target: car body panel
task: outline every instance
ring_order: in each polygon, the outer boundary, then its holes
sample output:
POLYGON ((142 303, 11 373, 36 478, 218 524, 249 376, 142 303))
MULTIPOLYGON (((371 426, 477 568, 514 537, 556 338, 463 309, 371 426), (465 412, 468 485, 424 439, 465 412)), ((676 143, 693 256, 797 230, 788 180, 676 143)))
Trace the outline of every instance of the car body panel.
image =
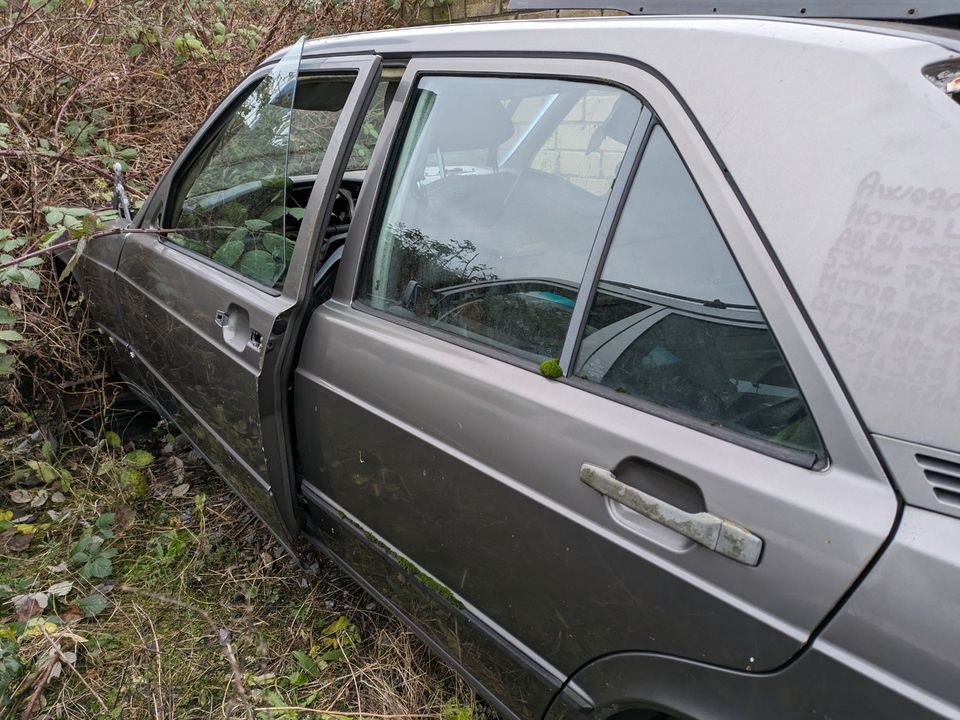
POLYGON ((603 718, 638 705, 637 698, 646 699, 642 706, 662 709, 678 717, 742 720, 766 720, 770 718, 869 718, 884 720, 960 718, 956 680, 960 667, 956 650, 960 641, 960 606, 956 603, 960 558, 960 525, 954 519, 928 511, 906 507, 898 534, 859 589, 831 620, 810 648, 789 666, 770 674, 752 675, 655 655, 633 654, 601 658, 574 674, 544 719, 603 718))

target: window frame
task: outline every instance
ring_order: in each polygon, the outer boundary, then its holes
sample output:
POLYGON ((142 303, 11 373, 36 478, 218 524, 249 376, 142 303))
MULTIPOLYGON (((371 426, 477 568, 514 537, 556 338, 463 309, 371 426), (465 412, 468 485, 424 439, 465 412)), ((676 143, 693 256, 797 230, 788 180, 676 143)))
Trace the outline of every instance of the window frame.
MULTIPOLYGON (((555 381, 803 468, 823 472, 831 466, 829 430, 840 430, 843 411, 823 390, 822 374, 816 366, 823 357, 809 358, 799 353, 802 342, 789 325, 809 327, 792 294, 784 288, 779 266, 764 243, 756 243, 757 228, 738 194, 717 180, 728 171, 710 147, 693 149, 707 140, 678 93, 642 64, 589 56, 574 58, 569 55, 550 57, 533 53, 529 56, 417 57, 410 59, 381 132, 382 142, 372 158, 347 242, 342 270, 332 298, 358 311, 541 375, 537 364, 513 354, 375 308, 357 297, 366 254, 382 221, 396 169, 396 162, 414 104, 411 100, 421 76, 538 77, 589 82, 617 87, 640 99, 648 122, 642 133, 635 132, 627 148, 618 178, 592 247, 560 357, 563 375, 555 381), (679 411, 625 394, 573 375, 573 366, 607 254, 649 138, 659 123, 694 183, 746 285, 752 293, 776 345, 795 380, 825 450, 822 457, 713 424, 679 411), (773 265, 774 274, 758 271, 757 265, 773 265), (680 143, 672 130, 686 130, 680 143), (744 267, 743 255, 750 255, 750 267, 744 267), (790 338, 790 349, 782 340, 790 338)), ((820 349, 806 347, 806 356, 820 349)))
MULTIPOLYGON (((140 227, 152 227, 159 221, 159 228, 177 230, 166 225, 171 213, 171 203, 180 191, 184 178, 215 140, 240 106, 259 83, 275 69, 276 62, 259 66, 244 78, 206 120, 187 144, 158 185, 154 197, 149 198, 137 220, 141 223, 140 227)), ((295 255, 291 254, 283 284, 276 288, 265 285, 229 267, 215 261, 211 258, 170 241, 163 232, 159 237, 159 242, 165 247, 203 263, 240 281, 266 295, 280 297, 290 293, 288 286, 290 270, 295 261, 295 255)), ((340 57, 333 61, 323 58, 302 56, 300 60, 297 77, 304 75, 318 76, 327 75, 333 76, 350 74, 354 76, 354 90, 364 72, 348 57, 340 57)), ((315 175, 319 174, 321 168, 318 164, 315 175)))

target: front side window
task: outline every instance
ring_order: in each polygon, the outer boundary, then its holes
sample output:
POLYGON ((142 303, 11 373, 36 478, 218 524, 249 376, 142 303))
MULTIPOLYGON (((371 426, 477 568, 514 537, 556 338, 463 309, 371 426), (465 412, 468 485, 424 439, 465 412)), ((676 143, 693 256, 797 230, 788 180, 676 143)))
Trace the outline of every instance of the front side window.
POLYGON ((453 77, 425 77, 419 81, 381 215, 366 251, 357 299, 379 310, 537 362, 559 355, 586 264, 629 140, 640 118, 642 102, 622 90, 593 83, 535 78, 453 77))
POLYGON ((653 130, 609 248, 575 366, 575 374, 613 390, 736 432, 822 457, 822 443, 791 372, 702 197, 667 134, 658 126, 653 130))
POLYGON ((214 136, 187 165, 177 182, 166 225, 179 231, 170 239, 269 288, 281 288, 309 195, 354 80, 352 75, 297 75, 295 68, 263 78, 224 122, 214 136))

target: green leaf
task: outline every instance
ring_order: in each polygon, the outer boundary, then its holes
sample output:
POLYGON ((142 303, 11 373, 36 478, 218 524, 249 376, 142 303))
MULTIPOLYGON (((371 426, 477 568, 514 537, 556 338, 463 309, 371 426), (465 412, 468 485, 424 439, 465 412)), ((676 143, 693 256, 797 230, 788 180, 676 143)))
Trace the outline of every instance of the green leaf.
POLYGON ((265 220, 259 219, 253 218, 255 219, 249 219, 245 221, 245 226, 251 230, 255 231, 262 230, 266 228, 271 226, 271 223, 265 220))
POLYGON ((277 276, 277 266, 273 256, 269 252, 262 250, 252 250, 245 253, 241 259, 239 269, 242 274, 264 285, 272 286, 277 276))
POLYGON ((212 257, 213 260, 228 267, 232 267, 240 258, 244 251, 245 247, 243 240, 228 240, 219 247, 212 257))
POLYGON ((18 332, 14 330, 0 330, 0 341, 20 341, 24 339, 22 335, 18 332))
POLYGON ((261 239, 261 241, 265 249, 270 252, 273 257, 279 259, 287 256, 287 241, 285 237, 276 233, 265 233, 261 239))
POLYGON ((89 617, 93 617, 103 612, 108 607, 109 603, 105 596, 100 593, 94 593, 79 601, 78 606, 85 616, 89 617))
POLYGON ((95 556, 81 567, 79 575, 87 580, 93 577, 100 578, 108 577, 112 571, 112 563, 109 557, 106 557, 106 551, 95 556))
POLYGON ((233 230, 226 238, 226 242, 229 242, 238 240, 243 241, 247 236, 248 232, 246 227, 241 226, 233 230))
POLYGON ((13 355, 5 354, 0 356, 0 376, 7 376, 11 374, 16 361, 15 357, 13 355))
POLYGON ((51 226, 56 225, 62 222, 64 217, 64 213, 60 210, 54 209, 45 214, 45 222, 51 226))
POLYGON ((88 238, 86 234, 85 234, 80 237, 73 253, 57 280, 62 283, 72 272, 75 268, 86 246, 88 238))
POLYGON ((138 468, 142 468, 151 464, 155 460, 152 454, 144 450, 134 450, 124 456, 123 461, 126 465, 138 468))
POLYGON ((320 668, 315 660, 305 652, 300 650, 295 650, 292 654, 299 665, 310 678, 315 679, 320 675, 320 668))
POLYGON ((114 512, 107 512, 100 515, 95 522, 95 527, 99 530, 110 528, 114 524, 116 516, 114 512))
POLYGON ((286 213, 298 220, 302 220, 305 214, 305 209, 301 208, 290 208, 286 213))
POLYGON ((105 434, 105 438, 108 445, 114 448, 121 448, 121 438, 116 432, 112 431, 107 431, 105 434))
POLYGON ((135 58, 143 52, 145 45, 138 43, 130 46, 128 50, 128 58, 135 58))
POLYGON ((285 213, 285 208, 281 205, 274 205, 261 214, 260 219, 271 224, 282 217, 285 213))
POLYGON ((8 308, 4 306, 0 306, 0 324, 11 324, 15 322, 15 317, 12 312, 8 308))

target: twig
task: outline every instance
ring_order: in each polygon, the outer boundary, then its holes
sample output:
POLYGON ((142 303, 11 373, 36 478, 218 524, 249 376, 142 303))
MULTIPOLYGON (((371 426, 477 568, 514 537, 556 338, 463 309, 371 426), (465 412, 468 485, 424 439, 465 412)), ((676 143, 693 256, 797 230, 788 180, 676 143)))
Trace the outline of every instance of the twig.
MULTIPOLYGON (((77 244, 80 239, 75 238, 27 253, 7 262, 0 264, 0 269, 15 266, 29 259, 52 253, 58 250, 67 248, 77 244)), ((94 232, 88 236, 88 241, 101 237, 117 234, 168 234, 178 232, 174 229, 138 228, 114 228, 94 232)))
MULTIPOLYGON (((77 165, 106 179, 112 182, 114 178, 113 174, 109 171, 98 167, 80 158, 63 153, 44 152, 31 150, 4 149, 0 151, 0 157, 41 157, 50 160, 66 162, 77 165)), ((131 187, 127 187, 127 191, 140 197, 145 197, 145 194, 131 187)))
POLYGON ((55 665, 57 661, 57 657, 51 653, 49 661, 40 676, 29 701, 21 717, 21 720, 30 720, 33 714, 33 711, 44 689, 48 683, 52 674, 55 665))

